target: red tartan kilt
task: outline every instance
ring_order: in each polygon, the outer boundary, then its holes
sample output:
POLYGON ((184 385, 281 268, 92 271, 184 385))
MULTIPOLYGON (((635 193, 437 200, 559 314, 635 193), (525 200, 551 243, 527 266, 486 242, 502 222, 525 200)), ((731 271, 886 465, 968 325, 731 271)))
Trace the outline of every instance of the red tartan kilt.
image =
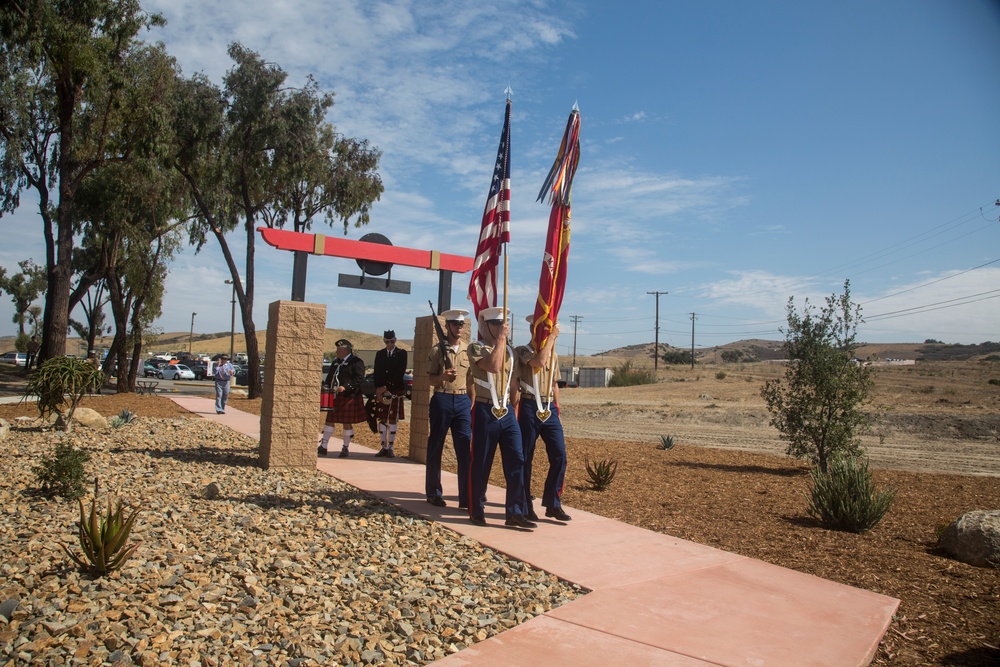
POLYGON ((367 421, 367 416, 364 407, 364 402, 363 397, 359 396, 348 398, 340 394, 333 397, 333 407, 332 411, 327 411, 327 423, 353 424, 367 421))
POLYGON ((378 404, 378 418, 380 422, 386 423, 391 417, 395 416, 397 422, 405 419, 405 410, 404 412, 405 397, 401 396, 393 397, 391 402, 387 405, 380 402, 378 404))

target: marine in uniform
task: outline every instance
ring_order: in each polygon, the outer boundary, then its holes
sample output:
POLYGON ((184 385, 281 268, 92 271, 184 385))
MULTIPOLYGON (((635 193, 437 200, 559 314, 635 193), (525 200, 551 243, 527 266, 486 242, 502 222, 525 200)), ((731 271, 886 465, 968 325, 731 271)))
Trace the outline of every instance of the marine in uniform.
POLYGON ((341 339, 336 342, 336 356, 328 372, 325 384, 334 395, 332 411, 327 413, 326 422, 318 449, 318 456, 325 457, 328 453, 328 442, 334 431, 334 424, 342 424, 343 445, 339 457, 346 458, 353 433, 353 424, 366 421, 366 416, 361 388, 365 373, 365 364, 361 359, 353 354, 353 347, 349 340, 341 339))
POLYGON ((426 452, 425 487, 427 501, 434 506, 445 507, 441 482, 441 462, 446 435, 450 429, 458 468, 458 490, 459 508, 468 508, 469 465, 471 456, 470 447, 472 433, 471 401, 467 388, 467 384, 470 362, 466 352, 468 345, 461 337, 468 310, 454 309, 440 313, 445 321, 445 344, 440 343, 434 346, 428 358, 428 373, 433 392, 429 406, 429 423, 430 429, 426 452))
POLYGON ((396 335, 394 330, 386 330, 383 337, 385 348, 376 352, 373 378, 376 389, 375 397, 378 408, 378 427, 382 447, 375 457, 395 458, 393 447, 398 421, 405 418, 404 408, 405 396, 404 376, 407 368, 407 351, 396 347, 396 335))
MULTIPOLYGON (((565 479, 567 459, 563 428, 560 420, 559 393, 556 377, 559 371, 558 356, 553 348, 560 329, 556 323, 541 351, 536 353, 531 345, 517 347, 514 353, 516 364, 515 375, 520 395, 517 407, 517 418, 521 434, 522 449, 525 461, 524 482, 528 519, 537 520, 532 504, 530 493, 535 446, 539 435, 544 443, 549 465, 544 484, 541 504, 546 508, 545 516, 567 522, 572 518, 562 510, 560 499, 565 479)), ((530 324, 533 319, 530 315, 527 320, 530 324)))
POLYGON ((470 363, 471 384, 475 394, 472 423, 472 454, 470 465, 469 509, 471 522, 478 525, 485 525, 484 498, 496 451, 499 445, 506 484, 505 526, 529 529, 538 526, 526 518, 525 492, 523 482, 524 461, 521 449, 521 436, 515 416, 510 407, 510 384, 513 373, 513 358, 506 344, 510 329, 502 308, 484 308, 479 315, 479 334, 483 341, 470 344, 467 351, 470 363))

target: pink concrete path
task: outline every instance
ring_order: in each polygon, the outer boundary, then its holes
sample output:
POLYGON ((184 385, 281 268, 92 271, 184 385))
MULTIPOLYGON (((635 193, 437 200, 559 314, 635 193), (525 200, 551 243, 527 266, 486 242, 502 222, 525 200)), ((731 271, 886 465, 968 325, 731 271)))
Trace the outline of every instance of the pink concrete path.
MULTIPOLYGON (((352 444, 350 457, 317 459, 318 469, 380 498, 592 591, 576 600, 435 663, 444 666, 575 665, 582 666, 629 665, 765 667, 855 667, 869 664, 899 602, 895 599, 565 507, 572 520, 566 524, 543 518, 532 532, 504 528, 503 488, 489 487, 485 528, 469 523, 466 512, 457 509, 455 475, 444 473, 443 481, 448 508, 433 507, 424 499, 424 466, 405 459, 374 458, 374 450, 352 444)), ((259 417, 229 408, 225 415, 216 415, 212 399, 171 395, 180 406, 259 439, 259 417)))

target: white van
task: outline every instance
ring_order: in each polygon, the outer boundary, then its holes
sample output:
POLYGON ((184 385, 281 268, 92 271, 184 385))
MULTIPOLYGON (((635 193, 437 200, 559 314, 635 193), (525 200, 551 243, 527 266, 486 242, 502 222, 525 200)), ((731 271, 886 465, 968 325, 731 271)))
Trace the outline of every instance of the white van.
POLYGON ((3 353, 0 357, 0 362, 13 364, 17 366, 25 366, 27 361, 27 353, 21 352, 12 352, 3 353))

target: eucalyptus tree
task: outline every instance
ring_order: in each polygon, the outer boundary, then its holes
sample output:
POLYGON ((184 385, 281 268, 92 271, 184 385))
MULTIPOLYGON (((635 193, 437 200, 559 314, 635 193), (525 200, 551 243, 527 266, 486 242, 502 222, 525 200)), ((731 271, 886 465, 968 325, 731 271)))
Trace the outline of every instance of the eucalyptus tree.
POLYGON ((26 338, 25 325, 28 319, 31 306, 46 290, 47 281, 45 269, 39 266, 30 258, 17 263, 21 271, 8 277, 0 277, 0 288, 10 296, 14 306, 13 323, 18 325, 19 338, 26 338))
POLYGON ((84 357, 87 358, 94 349, 96 338, 106 332, 110 334, 111 328, 106 326, 106 314, 104 308, 109 301, 104 280, 100 279, 84 293, 79 304, 84 313, 84 320, 80 321, 70 317, 69 326, 77 335, 82 340, 86 341, 86 351, 84 357))
POLYGON ((82 231, 73 212, 76 195, 83 181, 106 162, 126 160, 146 147, 149 136, 155 136, 157 122, 162 119, 156 105, 141 97, 142 88, 132 86, 137 62, 133 55, 144 47, 135 39, 142 28, 162 23, 161 17, 143 12, 138 0, 6 0, 0 4, 0 214, 14 211, 20 204, 20 192, 28 188, 36 192, 46 248, 47 289, 40 360, 65 354, 75 238, 82 231))
POLYGON ((301 89, 285 89, 286 72, 237 43, 228 48, 235 65, 225 75, 221 90, 199 74, 179 88, 178 111, 175 117, 176 156, 173 163, 191 187, 196 219, 189 231, 191 242, 200 250, 211 234, 217 241, 234 284, 247 342, 249 397, 259 397, 259 354, 253 310, 256 277, 254 268, 257 225, 282 226, 291 218, 297 230, 308 228, 314 215, 326 211, 327 221, 342 220, 346 230, 350 217, 357 216, 356 225, 367 224, 371 204, 380 197, 383 185, 375 172, 379 154, 365 142, 337 137, 331 126, 323 118, 333 103, 333 95, 321 94, 312 78, 301 89), (242 236, 245 243, 245 264, 241 276, 229 242, 242 236))
MULTIPOLYGON (((370 146, 368 141, 338 135, 333 126, 323 120, 333 104, 333 94, 320 94, 315 80, 309 77, 304 88, 289 93, 281 111, 281 119, 284 129, 281 140, 275 151, 275 163, 281 171, 281 180, 284 186, 275 204, 262 211, 266 226, 281 228, 290 223, 296 232, 310 231, 315 216, 322 214, 330 227, 342 222, 345 235, 353 217, 355 228, 368 224, 372 204, 380 198, 383 188, 377 169, 381 153, 370 146)), ((294 252, 295 266, 304 273, 309 254, 302 252, 294 252)))
POLYGON ((118 392, 132 391, 141 361, 141 349, 146 330, 161 312, 163 290, 168 264, 183 241, 184 212, 187 208, 187 188, 178 173, 154 159, 137 159, 104 167, 85 183, 79 194, 78 214, 87 217, 90 233, 84 243, 104 271, 103 279, 112 313, 114 337, 108 353, 107 376, 117 368, 118 392))

